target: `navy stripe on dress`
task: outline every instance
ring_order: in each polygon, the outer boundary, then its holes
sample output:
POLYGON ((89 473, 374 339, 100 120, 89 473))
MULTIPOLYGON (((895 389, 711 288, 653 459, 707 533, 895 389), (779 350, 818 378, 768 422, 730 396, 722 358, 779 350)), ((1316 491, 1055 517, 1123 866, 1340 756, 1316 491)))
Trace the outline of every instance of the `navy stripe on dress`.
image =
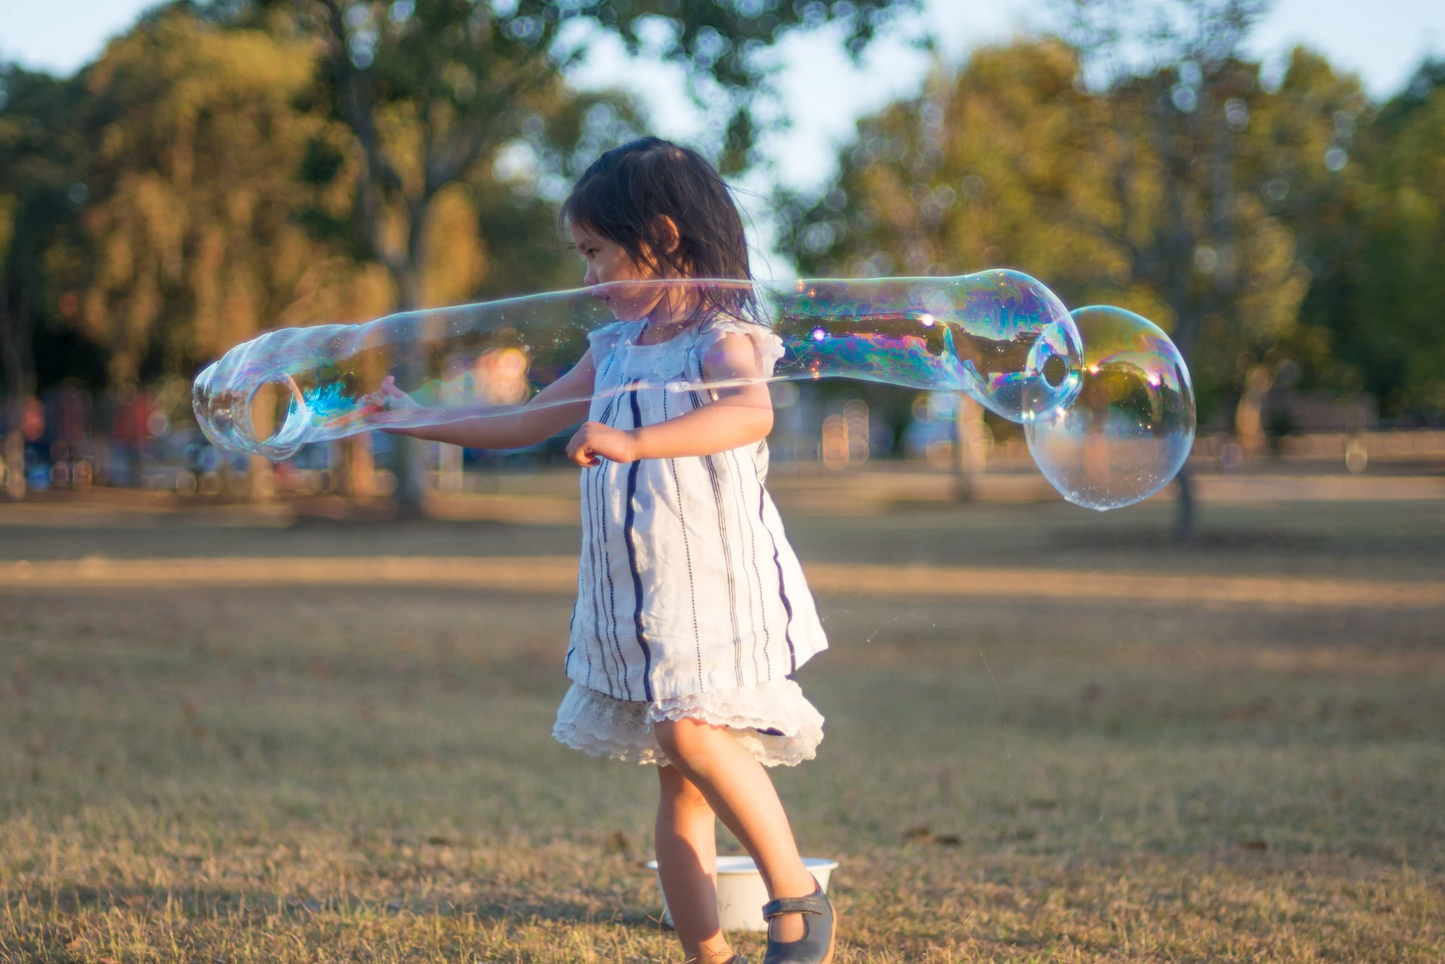
MULTIPOLYGON (((621 644, 617 626, 615 585, 612 575, 609 549, 608 517, 610 513, 610 504, 605 499, 607 490, 605 477, 600 474, 599 493, 603 497, 601 517, 602 523, 604 569, 606 573, 608 589, 609 630, 617 656, 623 668, 622 677, 626 698, 631 701, 630 667, 621 644)), ((621 395, 614 393, 603 410, 600 420, 603 424, 611 425, 618 412, 621 395)), ((610 352, 603 370, 594 383, 604 380, 618 360, 616 350, 610 352)))
MULTIPOLYGON (((601 593, 591 592, 594 618, 595 634, 601 643, 600 654, 608 684, 608 692, 615 692, 614 677, 611 665, 617 665, 620 673, 621 668, 614 653, 609 652, 606 636, 607 632, 602 612, 601 593)), ((605 530, 601 539, 593 539, 590 554, 593 568, 592 581, 594 585, 598 582, 598 569, 604 567, 599 560, 605 551, 605 530)), ((605 527, 605 505, 599 505, 603 500, 599 498, 589 499, 589 526, 605 527)), ((596 467, 585 470, 591 473, 590 485, 600 494, 605 491, 605 481, 601 477, 604 473, 596 467)))
MULTIPOLYGON (((629 467, 627 482, 624 533, 635 594, 634 622, 637 642, 644 656, 644 671, 643 682, 645 699, 650 702, 654 699, 650 678, 651 666, 651 650, 646 640, 642 616, 644 601, 644 592, 640 571, 637 563, 634 528, 635 522, 634 502, 640 462, 635 460, 629 467)), ((639 382, 635 380, 631 384, 630 400, 634 427, 641 426, 641 416, 635 388, 639 382)))
MULTIPOLYGON (((585 593, 582 586, 586 578, 588 565, 592 568, 593 582, 596 578, 597 536, 594 526, 595 499, 589 498, 585 507, 588 511, 583 516, 584 531, 582 543, 586 552, 583 561, 586 565, 579 565, 579 600, 573 611, 573 626, 584 596, 593 594, 585 593)), ((594 594, 591 600, 593 623, 593 635, 603 632, 598 604, 594 594)), ((592 688, 593 665, 591 655, 592 646, 584 646, 584 655, 587 661, 586 686, 592 688)), ((594 388, 610 368, 615 354, 610 353, 602 372, 594 374, 594 388)), ((602 652, 604 673, 610 682, 611 675, 606 666, 606 651, 604 646, 602 652)), ((589 477, 584 474, 582 483, 591 489, 596 476, 589 477)), ((571 648, 564 666, 571 661, 571 648)))
MULTIPOLYGON (((608 592, 608 617, 606 630, 610 635, 617 662, 621 668, 620 673, 626 698, 632 700, 629 666, 617 632, 615 588, 612 576, 609 550, 608 518, 610 507, 606 501, 606 480, 604 474, 598 471, 598 499, 602 538, 601 542, 603 563, 608 592)), ((609 426, 615 414, 618 398, 614 396, 601 414, 600 421, 609 426)))

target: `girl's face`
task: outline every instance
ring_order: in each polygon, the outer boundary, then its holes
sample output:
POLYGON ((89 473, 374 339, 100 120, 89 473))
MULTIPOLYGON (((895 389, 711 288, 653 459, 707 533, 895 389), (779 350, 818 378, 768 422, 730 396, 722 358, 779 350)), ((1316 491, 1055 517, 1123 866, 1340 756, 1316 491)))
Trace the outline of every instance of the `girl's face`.
MULTIPOLYGON (((589 287, 619 282, 650 280, 659 277, 652 269, 633 260, 622 246, 597 234, 584 226, 568 220, 568 230, 572 240, 585 264, 584 284, 589 287)), ((597 294, 620 321, 634 321, 650 316, 663 300, 664 290, 661 286, 631 286, 617 285, 597 294)))

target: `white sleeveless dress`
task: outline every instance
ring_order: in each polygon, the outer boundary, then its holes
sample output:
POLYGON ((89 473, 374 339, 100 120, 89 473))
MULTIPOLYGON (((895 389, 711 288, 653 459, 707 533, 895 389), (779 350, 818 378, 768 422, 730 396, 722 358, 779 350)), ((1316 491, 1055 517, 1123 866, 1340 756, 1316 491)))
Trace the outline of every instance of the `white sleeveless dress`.
MULTIPOLYGON (((653 735, 654 722, 697 718, 727 729, 765 765, 792 765, 814 756, 824 721, 789 675, 828 644, 811 595, 764 484, 769 457, 765 442, 706 456, 602 464, 581 471, 582 542, 578 590, 565 666, 574 683, 560 706, 553 737, 589 754, 643 763, 666 762, 653 735)), ((709 392, 678 388, 702 380, 702 357, 728 331, 751 338, 762 370, 769 373, 783 353, 781 342, 767 327, 720 318, 688 329, 663 344, 637 345, 643 322, 614 323, 589 335, 597 375, 589 419, 624 429, 655 424, 709 403, 709 392)))

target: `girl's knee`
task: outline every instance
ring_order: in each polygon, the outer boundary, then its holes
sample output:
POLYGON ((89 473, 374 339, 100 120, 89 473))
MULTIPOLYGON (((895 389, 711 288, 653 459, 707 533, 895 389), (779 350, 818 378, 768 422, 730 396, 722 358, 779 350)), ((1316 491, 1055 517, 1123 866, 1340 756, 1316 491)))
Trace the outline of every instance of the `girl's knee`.
POLYGON ((654 725, 654 733, 659 745, 669 760, 685 762, 705 752, 708 741, 714 734, 715 728, 705 722, 688 719, 660 721, 654 725))
POLYGON ((710 805, 700 790, 675 767, 668 765, 659 766, 659 776, 661 796, 664 802, 689 807, 697 807, 710 809, 710 805))

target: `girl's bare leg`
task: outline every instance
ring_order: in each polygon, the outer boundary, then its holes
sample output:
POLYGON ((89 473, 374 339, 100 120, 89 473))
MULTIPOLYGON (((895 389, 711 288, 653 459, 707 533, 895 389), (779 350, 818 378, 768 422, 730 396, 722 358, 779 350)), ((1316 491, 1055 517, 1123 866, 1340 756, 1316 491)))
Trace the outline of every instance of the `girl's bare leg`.
POLYGON ((655 828, 655 837, 660 880, 686 960, 706 964, 723 964, 734 954, 720 928, 716 900, 716 815, 704 796, 674 766, 659 766, 660 795, 655 828))
MULTIPOLYGON (((660 746, 674 767, 701 793, 714 812, 752 855, 771 898, 807 896, 815 891, 817 883, 802 863, 783 806, 763 766, 724 729, 694 719, 656 723, 654 730, 660 746)), ((774 918, 771 935, 782 942, 803 938, 806 930, 800 915, 792 914, 774 918)))

